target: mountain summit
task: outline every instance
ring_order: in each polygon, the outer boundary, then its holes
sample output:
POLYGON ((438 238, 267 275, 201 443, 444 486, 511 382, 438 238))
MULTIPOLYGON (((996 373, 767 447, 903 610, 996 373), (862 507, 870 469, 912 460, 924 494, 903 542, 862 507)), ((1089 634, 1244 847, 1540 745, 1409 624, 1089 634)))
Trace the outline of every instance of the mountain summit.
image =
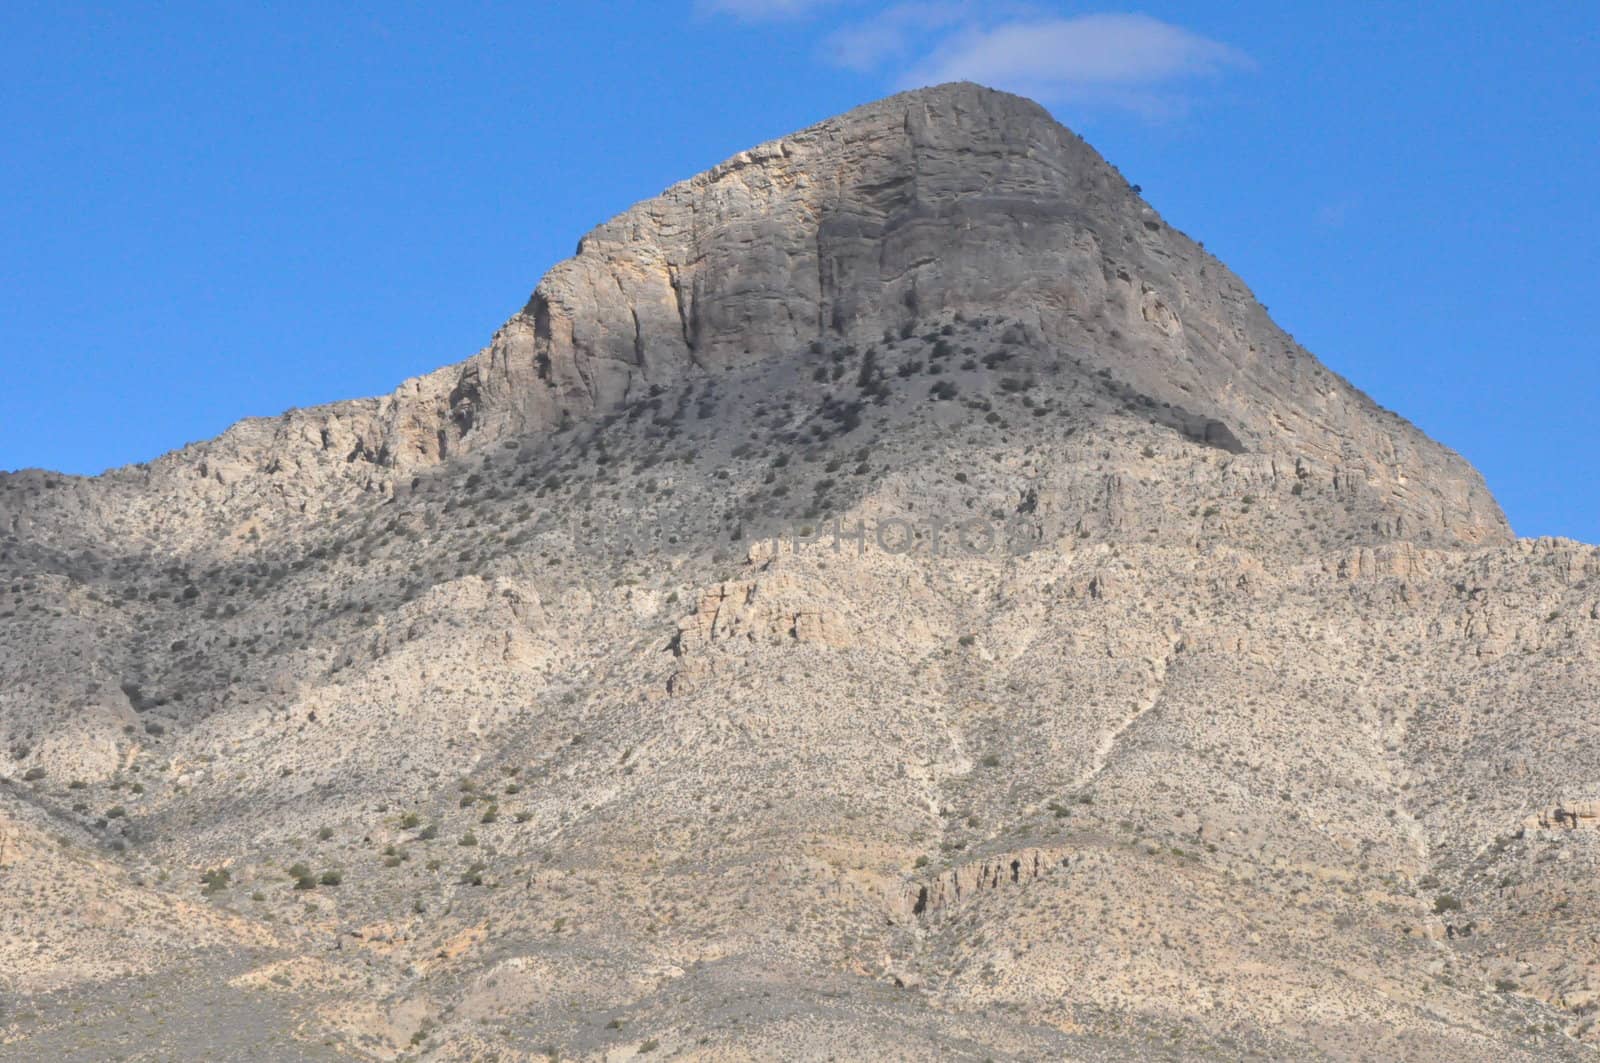
POLYGON ((1562 540, 1519 541, 1470 465, 1333 374, 1274 325, 1237 276, 1162 219, 1101 156, 1033 102, 966 83, 893 96, 740 154, 587 234, 480 353, 379 397, 292 411, 95 479, 32 471, 0 477, 0 874, 0 965, 25 1007, 0 1012, 0 1041, 36 1058, 101 1058, 138 1038, 173 1056, 240 1058, 229 1028, 307 1058, 923 1058, 1589 1058, 1600 975, 1571 945, 1596 931, 1600 756, 1587 706, 1600 680, 1600 550, 1562 540))
POLYGON ((1083 371, 1107 374, 1138 402, 1187 411, 1238 448, 1286 462, 1299 478, 1326 478, 1374 510, 1393 537, 1464 543, 1505 542, 1510 528, 1476 471, 1331 373, 1273 323, 1242 282, 1192 240, 1172 229, 1094 149, 1031 101, 966 82, 900 94, 740 154, 609 221, 583 238, 574 257, 552 268, 522 310, 475 357, 407 383, 386 399, 349 402, 242 425, 220 441, 177 456, 179 466, 200 459, 221 478, 253 480, 246 491, 330 460, 355 466, 339 472, 381 486, 455 455, 600 414, 698 375, 795 359, 815 344, 861 346, 956 314, 1003 319, 1027 329, 1032 341, 1072 355, 1083 371))

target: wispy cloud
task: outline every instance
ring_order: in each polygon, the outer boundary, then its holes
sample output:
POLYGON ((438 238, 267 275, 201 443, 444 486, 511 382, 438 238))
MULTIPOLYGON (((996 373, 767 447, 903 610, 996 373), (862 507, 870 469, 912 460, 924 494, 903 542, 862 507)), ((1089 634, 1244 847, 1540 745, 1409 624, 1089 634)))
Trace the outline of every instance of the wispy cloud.
POLYGON ((903 0, 885 5, 861 0, 697 0, 699 10, 733 16, 747 22, 793 18, 834 8, 833 29, 821 40, 820 55, 829 64, 858 72, 879 74, 902 89, 964 79, 1024 94, 1046 103, 1109 106, 1163 119, 1186 111, 1197 84, 1230 72, 1252 68, 1253 62, 1242 51, 1174 24, 1145 15, 1108 13, 1063 18, 1034 0, 903 0))
POLYGON ((964 26, 944 41, 900 79, 906 87, 958 80, 970 80, 1022 93, 1049 102, 1100 102, 1158 115, 1182 108, 1184 84, 1254 65, 1242 51, 1168 23, 1143 15, 1105 14, 1071 18, 1016 21, 985 27, 964 26))
POLYGON ((697 8, 703 12, 725 14, 749 21, 770 20, 792 18, 841 2, 841 0, 697 0, 697 8))
POLYGON ((836 65, 859 71, 879 70, 887 63, 905 61, 942 32, 967 22, 972 15, 972 6, 959 0, 898 3, 865 20, 847 25, 835 31, 823 42, 824 57, 836 65))

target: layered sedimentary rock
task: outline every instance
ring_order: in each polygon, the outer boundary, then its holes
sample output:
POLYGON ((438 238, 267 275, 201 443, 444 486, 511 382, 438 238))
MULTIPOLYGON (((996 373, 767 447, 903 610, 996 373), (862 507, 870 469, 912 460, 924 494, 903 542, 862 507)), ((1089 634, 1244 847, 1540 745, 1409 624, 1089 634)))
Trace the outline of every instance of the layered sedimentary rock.
POLYGON ((206 496, 247 506, 315 507, 329 481, 385 492, 452 455, 613 410, 627 401, 695 375, 795 358, 815 344, 869 343, 951 314, 999 316, 1088 372, 1107 373, 1128 402, 1144 404, 1216 446, 1269 455, 1294 475, 1327 477, 1347 492, 1379 499, 1394 537, 1469 543, 1504 542, 1510 528, 1474 469, 1330 372, 1274 324, 1241 281, 1192 240, 1171 228, 1093 148, 1030 101, 965 83, 898 95, 750 150, 619 215, 583 238, 574 257, 552 268, 520 311, 470 360, 410 381, 386 398, 347 402, 247 423, 162 461, 148 474, 166 483, 200 478, 206 496))

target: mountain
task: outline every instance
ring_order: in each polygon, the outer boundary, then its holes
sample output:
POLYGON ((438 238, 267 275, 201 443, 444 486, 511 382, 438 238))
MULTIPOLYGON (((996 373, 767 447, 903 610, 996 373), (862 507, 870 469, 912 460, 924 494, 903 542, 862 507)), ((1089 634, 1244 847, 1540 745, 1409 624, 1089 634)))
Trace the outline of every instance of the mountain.
POLYGON ((263 1058, 1072 1058, 1582 1059, 1596 1044, 1600 766, 1592 704, 1600 674, 1600 549, 1564 540, 1517 540, 1475 469, 1298 348, 1228 269, 1168 224, 1095 151, 1030 101, 962 83, 897 95, 737 156, 593 230, 477 355, 376 398, 290 412, 92 480, 29 470, 0 478, 0 866, 5 877, 0 1056, 263 1058))

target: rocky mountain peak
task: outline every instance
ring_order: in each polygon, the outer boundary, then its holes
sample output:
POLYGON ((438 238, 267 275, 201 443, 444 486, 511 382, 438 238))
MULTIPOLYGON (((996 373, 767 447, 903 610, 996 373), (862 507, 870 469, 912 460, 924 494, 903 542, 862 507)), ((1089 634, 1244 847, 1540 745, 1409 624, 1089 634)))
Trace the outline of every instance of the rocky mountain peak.
POLYGON ((914 337, 958 319, 1002 322, 1035 354, 1039 371, 1094 377, 1110 399, 1229 451, 1256 455, 1298 478, 1319 478, 1363 499, 1383 537, 1466 543, 1505 541, 1510 527, 1473 468, 1328 370, 1273 323, 1239 278, 1166 221, 1091 147, 1030 100, 963 82, 897 94, 746 151, 630 209, 586 234, 573 257, 555 266, 486 348, 464 362, 409 381, 386 398, 351 401, 239 424, 219 439, 174 453, 134 479, 199 480, 235 525, 254 507, 315 510, 345 490, 390 494, 420 471, 457 456, 608 414, 643 396, 724 374, 792 363, 812 350, 914 337))

